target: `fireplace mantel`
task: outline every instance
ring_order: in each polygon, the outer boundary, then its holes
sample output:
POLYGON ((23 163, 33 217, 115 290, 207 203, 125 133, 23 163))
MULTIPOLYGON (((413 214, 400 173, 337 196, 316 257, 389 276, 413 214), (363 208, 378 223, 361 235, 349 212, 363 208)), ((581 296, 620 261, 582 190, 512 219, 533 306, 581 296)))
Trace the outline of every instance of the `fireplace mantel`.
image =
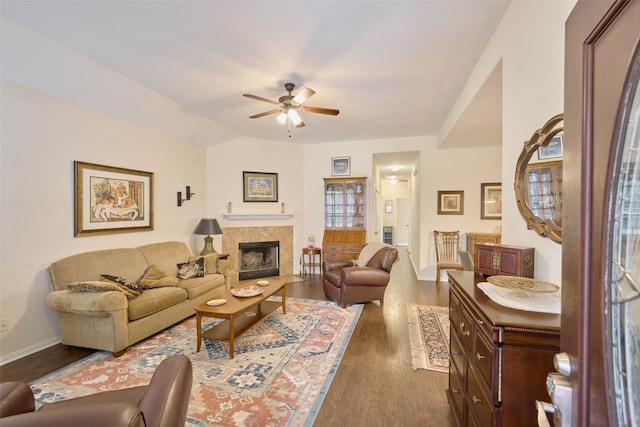
POLYGON ((295 214, 291 213, 285 213, 253 212, 248 212, 246 213, 223 213, 223 217, 230 220, 265 220, 286 219, 290 218, 295 214))

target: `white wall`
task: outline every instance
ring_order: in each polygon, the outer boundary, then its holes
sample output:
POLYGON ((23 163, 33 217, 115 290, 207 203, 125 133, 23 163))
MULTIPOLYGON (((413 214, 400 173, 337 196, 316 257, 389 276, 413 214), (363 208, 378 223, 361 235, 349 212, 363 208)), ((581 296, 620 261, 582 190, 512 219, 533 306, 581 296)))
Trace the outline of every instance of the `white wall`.
MULTIPOLYGON (((369 184, 367 190, 369 203, 373 203, 374 199, 370 173, 372 169, 373 154, 402 151, 420 151, 420 162, 415 184, 410 184, 410 188, 415 188, 420 192, 411 198, 417 201, 412 218, 414 236, 410 236, 410 249, 412 261, 418 277, 422 280, 435 280, 435 258, 430 243, 434 229, 458 229, 462 232, 475 231, 493 231, 499 221, 480 221, 480 183, 500 181, 500 147, 458 150, 437 150, 434 137, 417 137, 413 138, 370 140, 366 141, 318 144, 304 147, 304 204, 307 208, 304 218, 305 235, 312 233, 317 236, 322 236, 323 228, 323 191, 322 178, 330 176, 330 157, 343 156, 351 156, 351 176, 365 176, 369 178, 369 184), (465 215, 437 215, 437 190, 465 190, 465 215)), ((377 240, 372 234, 374 230, 369 227, 367 241, 377 240)), ((368 224, 372 224, 372 209, 368 209, 368 224)))
POLYGON ((205 211, 207 190, 205 149, 182 141, 99 114, 9 82, 2 81, 1 94, 1 184, 0 309, 1 317, 9 319, 9 332, 0 334, 0 356, 2 364, 60 341, 57 315, 45 303, 50 287, 48 267, 51 262, 68 255, 103 248, 126 247, 167 240, 178 240, 188 242, 194 251, 199 249, 203 237, 191 234, 205 211), (73 160, 154 172, 154 202, 155 226, 153 231, 96 236, 74 237, 74 189, 73 160), (176 207, 176 192, 184 190, 185 185, 190 185, 196 196, 180 208, 176 207))
POLYGON ((502 60, 503 72, 503 140, 501 173, 503 186, 503 243, 536 247, 535 277, 561 284, 561 246, 528 230, 517 209, 513 187, 516 161, 526 140, 551 117, 563 111, 564 45, 564 24, 575 4, 575 0, 545 1, 527 1, 513 0, 498 28, 481 57, 447 120, 446 129, 463 113, 465 108, 496 65, 502 60))
MULTIPOLYGON (((299 262, 295 254, 300 254, 302 247, 306 246, 307 235, 303 231, 305 208, 302 197, 304 176, 302 163, 303 145, 289 142, 281 142, 251 138, 239 138, 207 149, 207 180, 208 184, 207 201, 207 215, 217 218, 224 232, 224 227, 271 226, 293 225, 294 234, 294 273, 299 272, 299 262), (278 173, 278 202, 243 202, 243 171, 278 173), (224 217, 229 202, 231 202, 233 213, 280 213, 284 202, 285 213, 293 213, 293 218, 270 220, 232 220, 224 217)), ((315 205, 322 202, 322 197, 315 205)))

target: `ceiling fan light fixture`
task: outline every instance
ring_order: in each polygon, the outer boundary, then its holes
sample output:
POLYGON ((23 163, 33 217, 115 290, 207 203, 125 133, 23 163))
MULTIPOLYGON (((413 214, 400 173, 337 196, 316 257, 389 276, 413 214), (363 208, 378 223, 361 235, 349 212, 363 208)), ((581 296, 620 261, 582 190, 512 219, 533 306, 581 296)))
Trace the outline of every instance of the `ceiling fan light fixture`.
POLYGON ((302 120, 296 110, 292 109, 290 109, 288 110, 288 114, 289 120, 290 118, 293 123, 293 124, 297 126, 298 125, 302 122, 302 120))
POLYGON ((285 112, 281 112, 277 117, 278 122, 282 124, 285 124, 287 120, 288 117, 286 113, 285 112))

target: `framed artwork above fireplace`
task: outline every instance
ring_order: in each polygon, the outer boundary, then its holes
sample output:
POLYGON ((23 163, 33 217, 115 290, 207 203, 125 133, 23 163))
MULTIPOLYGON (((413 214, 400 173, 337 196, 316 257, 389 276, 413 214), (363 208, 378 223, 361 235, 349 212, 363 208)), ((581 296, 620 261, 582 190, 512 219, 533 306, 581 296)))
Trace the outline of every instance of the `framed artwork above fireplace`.
POLYGON ((278 202, 278 173, 255 172, 243 171, 243 202, 278 202))

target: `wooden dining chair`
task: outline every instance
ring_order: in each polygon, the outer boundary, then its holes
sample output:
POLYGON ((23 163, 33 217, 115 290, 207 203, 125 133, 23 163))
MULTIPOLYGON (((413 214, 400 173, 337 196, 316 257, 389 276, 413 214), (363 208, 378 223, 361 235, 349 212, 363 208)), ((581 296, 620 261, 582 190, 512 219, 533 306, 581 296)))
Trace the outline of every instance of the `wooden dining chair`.
POLYGON ((459 231, 442 231, 434 230, 435 249, 437 265, 436 284, 439 285, 441 274, 441 270, 463 270, 462 264, 458 260, 459 235, 459 231))

